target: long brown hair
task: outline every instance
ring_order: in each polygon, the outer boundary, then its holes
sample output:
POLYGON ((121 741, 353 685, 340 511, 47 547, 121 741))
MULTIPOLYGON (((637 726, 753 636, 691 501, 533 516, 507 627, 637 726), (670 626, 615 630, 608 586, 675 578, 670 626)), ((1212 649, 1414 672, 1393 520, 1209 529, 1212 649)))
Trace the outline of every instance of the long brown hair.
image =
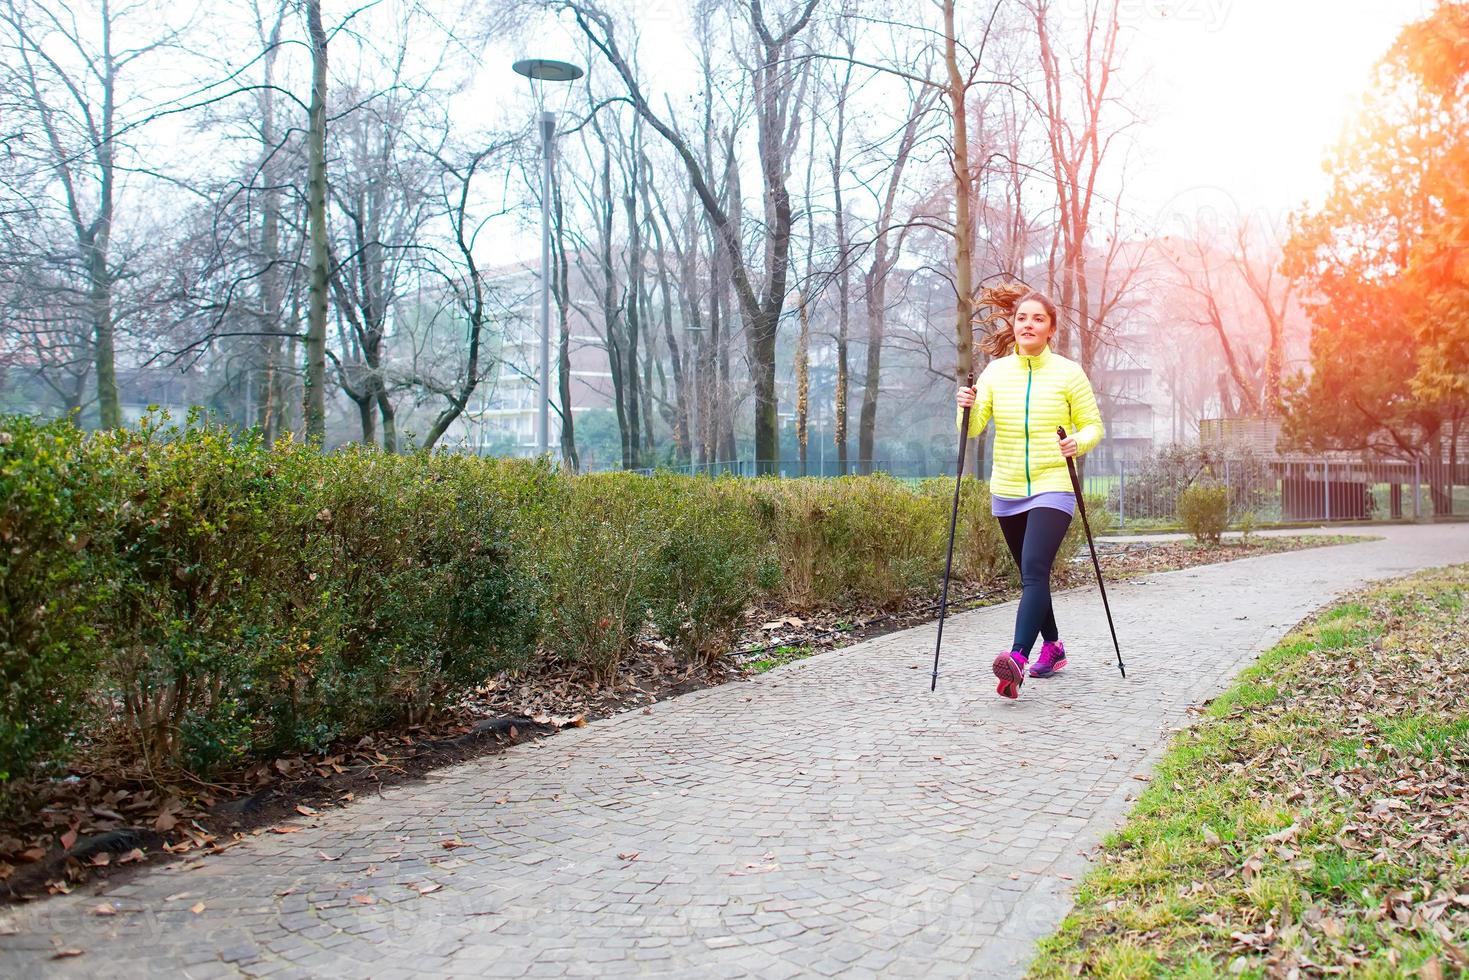
POLYGON ((974 322, 989 329, 978 345, 983 352, 992 358, 1007 356, 1014 347, 1013 318, 1020 305, 1031 300, 1041 303, 1048 315, 1054 331, 1058 327, 1056 307, 1049 297, 1020 282, 1010 282, 981 290, 975 305, 976 310, 988 310, 988 314, 975 316, 974 322))

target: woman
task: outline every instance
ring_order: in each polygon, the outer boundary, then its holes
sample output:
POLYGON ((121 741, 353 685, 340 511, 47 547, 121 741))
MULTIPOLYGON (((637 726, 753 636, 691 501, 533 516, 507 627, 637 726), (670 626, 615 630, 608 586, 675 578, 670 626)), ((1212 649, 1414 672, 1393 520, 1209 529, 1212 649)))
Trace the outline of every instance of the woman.
POLYGON ((957 396, 960 423, 964 407, 972 407, 968 437, 978 437, 993 417, 996 433, 991 477, 992 508, 1021 574, 1023 588, 1011 648, 997 657, 993 666, 1000 696, 1017 699, 1024 677, 1049 677, 1066 665, 1066 655, 1053 614, 1049 583, 1051 567, 1074 514, 1075 500, 1065 460, 1093 449, 1105 434, 1092 388, 1081 366, 1049 349, 1057 324, 1055 306, 1044 294, 1009 285, 986 291, 987 304, 999 310, 1000 327, 984 338, 980 348, 992 357, 972 388, 960 386, 957 396), (1038 633, 1044 641, 1035 665, 1028 662, 1038 633), (1056 434, 1059 425, 1069 434, 1063 439, 1056 434))

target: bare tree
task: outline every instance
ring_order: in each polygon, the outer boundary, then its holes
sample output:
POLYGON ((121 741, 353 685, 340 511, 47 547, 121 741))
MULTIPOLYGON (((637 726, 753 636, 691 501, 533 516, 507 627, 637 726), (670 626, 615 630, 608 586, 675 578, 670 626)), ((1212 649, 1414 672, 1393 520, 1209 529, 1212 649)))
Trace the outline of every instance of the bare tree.
POLYGON ((385 89, 370 99, 343 88, 344 97, 360 106, 341 118, 333 130, 335 172, 330 188, 336 231, 331 247, 331 284, 344 334, 335 358, 340 386, 358 407, 363 443, 376 443, 376 419, 382 419, 382 447, 392 453, 399 447, 386 347, 393 310, 406 289, 429 222, 430 155, 413 148, 408 127, 427 131, 425 138, 442 140, 448 126, 433 126, 427 101, 395 70, 385 89))
POLYGON ((616 40, 612 18, 592 3, 568 2, 561 6, 573 12, 581 29, 619 74, 639 115, 675 148, 718 237, 744 320, 755 393, 755 453, 758 472, 772 472, 779 448, 775 383, 775 341, 786 296, 792 216, 786 174, 799 132, 801 114, 795 111, 808 77, 795 42, 806 27, 818 0, 808 0, 784 23, 770 24, 758 0, 746 8, 756 57, 752 70, 755 94, 754 108, 766 219, 762 275, 757 282, 744 252, 742 229, 713 191, 705 169, 684 137, 650 105, 637 76, 616 40))
POLYGON ((889 277, 901 254, 907 226, 895 229, 898 194, 903 184, 903 175, 935 92, 925 81, 910 91, 908 117, 899 135, 887 173, 886 186, 881 195, 871 245, 871 261, 863 277, 863 301, 867 331, 866 367, 859 430, 859 459, 863 472, 870 472, 872 467, 887 306, 887 292, 889 277))
POLYGON ((501 313, 475 252, 492 215, 477 214, 474 205, 475 180, 488 164, 498 163, 517 142, 514 138, 493 139, 479 150, 454 156, 449 149, 430 153, 438 165, 438 218, 448 225, 451 242, 448 248, 433 251, 427 274, 431 280, 440 284, 449 301, 447 310, 434 310, 427 315, 424 333, 431 337, 442 330, 450 335, 449 351, 430 350, 428 356, 416 358, 406 382, 444 402, 420 445, 431 449, 470 406, 470 401, 494 367, 487 348, 501 313))
POLYGON ((1283 367, 1286 355, 1286 320, 1293 292, 1292 284, 1278 273, 1281 252, 1252 227, 1249 219, 1238 215, 1229 229, 1198 227, 1186 236, 1170 236, 1160 248, 1184 297, 1182 304, 1190 321, 1206 329, 1215 340, 1223 368, 1215 373, 1221 413, 1225 416, 1280 416, 1283 367))
MULTIPOLYGON (((143 121, 122 116, 124 83, 142 59, 173 43, 172 31, 157 28, 157 11, 141 4, 117 8, 108 0, 96 0, 77 7, 50 0, 6 0, 0 11, 7 55, 1 85, 42 139, 23 143, 30 163, 52 183, 70 235, 70 255, 57 264, 58 286, 74 276, 81 286, 75 290, 90 329, 91 354, 101 425, 110 429, 122 423, 116 368, 116 320, 114 314, 114 288, 121 271, 114 265, 112 245, 118 205, 122 132, 143 121), (150 20, 148 39, 130 45, 125 37, 131 21, 150 20)), ((74 364, 75 344, 67 343, 72 352, 61 360, 74 364)), ((23 145, 14 139, 7 144, 13 151, 23 145)), ((63 287, 61 297, 74 291, 63 287)))
MULTIPOLYGON (((1065 39, 1057 36, 1052 0, 1029 0, 1044 79, 1046 124, 1058 222, 1051 252, 1052 280, 1059 282, 1058 304, 1072 312, 1078 331, 1077 359, 1088 371, 1094 368, 1105 338, 1106 327, 1091 307, 1087 255, 1098 196, 1098 182, 1115 140, 1127 129, 1131 122, 1112 122, 1118 97, 1109 93, 1119 57, 1120 0, 1085 0, 1074 54, 1064 48, 1065 39)), ((1065 321, 1058 330, 1057 347, 1065 353, 1074 350, 1065 321)))

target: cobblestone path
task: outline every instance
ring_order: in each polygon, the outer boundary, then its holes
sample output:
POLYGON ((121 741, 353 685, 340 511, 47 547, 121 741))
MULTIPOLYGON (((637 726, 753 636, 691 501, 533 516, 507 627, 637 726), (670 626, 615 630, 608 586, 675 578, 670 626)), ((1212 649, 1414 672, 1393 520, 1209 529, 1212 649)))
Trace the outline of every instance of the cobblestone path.
POLYGON ((0 914, 0 975, 11 976, 600 976, 1010 976, 1022 972, 1036 938, 1054 929, 1087 865, 1084 852, 1116 825, 1172 729, 1186 722, 1186 707, 1206 699, 1307 614, 1351 586, 1433 565, 1469 561, 1469 524, 1365 529, 1384 541, 1267 556, 1151 576, 1108 590, 1131 676, 1119 679, 1095 588, 1058 595, 1057 612, 1072 664, 1057 678, 1027 682, 1018 703, 996 699, 988 662, 1010 639, 1013 603, 951 617, 938 692, 927 690, 935 627, 918 627, 808 660, 751 680, 697 693, 453 768, 329 813, 299 833, 258 836, 192 870, 169 865, 103 888, 119 914, 98 917, 92 889, 0 914), (51 959, 58 946, 83 950, 79 957, 51 959))

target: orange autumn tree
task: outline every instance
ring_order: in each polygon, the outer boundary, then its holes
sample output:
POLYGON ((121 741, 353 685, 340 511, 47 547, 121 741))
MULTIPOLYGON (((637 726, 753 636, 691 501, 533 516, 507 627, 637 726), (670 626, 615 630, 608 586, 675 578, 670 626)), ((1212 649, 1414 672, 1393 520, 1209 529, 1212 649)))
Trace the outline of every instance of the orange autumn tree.
MULTIPOLYGON (((1295 445, 1309 449, 1370 449, 1402 459, 1439 458, 1456 443, 1469 410, 1469 2, 1442 2, 1428 17, 1405 28, 1381 62, 1360 112, 1325 165, 1332 181, 1329 194, 1321 209, 1294 215, 1283 268, 1301 285, 1313 326, 1310 375, 1294 378, 1288 398, 1284 433, 1295 445)), ((1435 489, 1435 511, 1448 505, 1445 492, 1435 489)))

